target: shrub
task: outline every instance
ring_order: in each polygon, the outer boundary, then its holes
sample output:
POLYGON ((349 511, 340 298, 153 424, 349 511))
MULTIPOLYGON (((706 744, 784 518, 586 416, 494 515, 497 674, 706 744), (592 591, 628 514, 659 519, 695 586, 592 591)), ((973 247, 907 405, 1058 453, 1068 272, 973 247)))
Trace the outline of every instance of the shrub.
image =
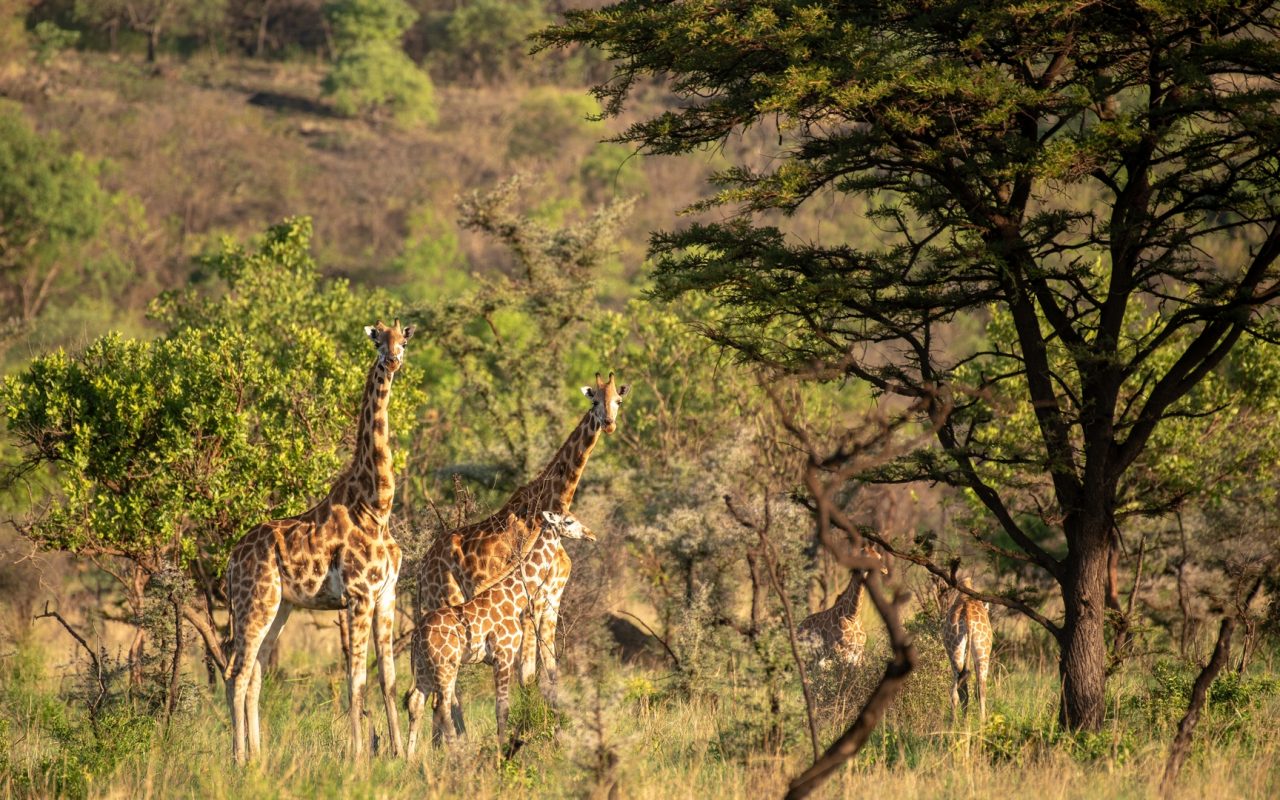
POLYGON ((428 75, 414 64, 402 50, 399 39, 418 16, 403 0, 335 0, 325 5, 325 13, 333 28, 335 44, 338 55, 333 68, 323 81, 322 88, 331 99, 336 111, 346 117, 388 110, 399 123, 433 123, 437 116, 434 88, 428 75))

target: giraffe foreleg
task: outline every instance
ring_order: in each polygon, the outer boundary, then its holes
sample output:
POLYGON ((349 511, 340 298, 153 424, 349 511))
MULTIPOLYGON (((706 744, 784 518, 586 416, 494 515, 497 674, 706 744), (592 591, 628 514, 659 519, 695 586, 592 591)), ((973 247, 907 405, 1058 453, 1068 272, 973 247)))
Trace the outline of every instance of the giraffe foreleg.
POLYGON ((543 672, 542 687, 543 693, 553 706, 558 706, 558 670, 555 649, 555 640, 558 623, 558 612, 559 596, 550 599, 538 621, 538 657, 541 662, 543 672))
POLYGON ((372 605, 367 597, 352 597, 349 601, 347 610, 348 618, 350 656, 349 667, 349 707, 351 738, 351 755, 360 760, 365 754, 365 743, 363 735, 364 692, 367 676, 368 646, 372 624, 372 605))
MULTIPOLYGON (((248 729, 250 689, 259 651, 273 624, 280 607, 280 588, 268 582, 247 585, 243 583, 232 584, 229 577, 229 590, 234 596, 238 589, 239 599, 232 602, 233 628, 232 652, 225 678, 228 703, 232 720, 232 751, 234 762, 241 766, 248 761, 249 733, 248 729)), ((256 696, 252 715, 257 724, 256 696)))
POLYGON ((291 613, 292 605, 282 602, 259 648, 257 656, 253 662, 245 706, 249 758, 256 758, 261 751, 260 710, 260 696, 264 673, 279 636, 291 613))
POLYGON ((539 619, 541 612, 541 592, 532 599, 530 604, 521 615, 522 638, 520 645, 519 672, 519 678, 521 686, 527 686, 532 683, 537 673, 539 619))
POLYGON ((395 691, 396 674, 394 650, 395 592, 395 582, 392 580, 387 583, 374 609, 373 622, 373 631, 380 683, 386 712, 388 729, 393 757, 403 756, 403 743, 401 735, 395 691))
POLYGON ((510 685, 514 674, 515 650, 495 651, 493 668, 495 683, 495 708, 497 733, 499 748, 508 748, 507 727, 509 715, 509 705, 510 685))
POLYGON ((458 665, 452 663, 435 665, 433 681, 436 689, 436 698, 433 716, 433 735, 449 746, 458 738, 454 727, 449 718, 450 710, 456 700, 455 692, 458 665))

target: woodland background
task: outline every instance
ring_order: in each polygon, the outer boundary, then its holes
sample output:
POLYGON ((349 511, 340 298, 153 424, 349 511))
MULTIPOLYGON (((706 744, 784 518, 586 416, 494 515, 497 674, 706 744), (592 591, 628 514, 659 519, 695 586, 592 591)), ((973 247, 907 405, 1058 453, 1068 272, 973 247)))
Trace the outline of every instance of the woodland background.
MULTIPOLYGON (((530 37, 586 3, 480 0, 0 0, 0 413, 6 425, 0 455, 0 778, 6 794, 270 796, 750 796, 778 792, 813 759, 805 706, 780 597, 800 616, 829 604, 849 574, 817 542, 801 479, 807 458, 794 427, 883 464, 921 444, 928 421, 898 421, 908 407, 856 380, 781 380, 707 334, 735 313, 710 294, 654 292, 653 232, 732 218, 713 203, 712 175, 736 165, 768 170, 783 133, 758 124, 694 155, 644 155, 610 137, 681 104, 657 81, 633 87, 629 105, 605 120, 588 90, 612 74, 601 51, 574 45, 529 54, 530 37), (486 514, 539 469, 586 409, 578 387, 611 370, 632 387, 614 436, 601 437, 573 510, 600 538, 568 545, 575 564, 560 624, 569 701, 557 712, 531 690, 517 698, 515 721, 528 743, 511 761, 496 759, 488 668, 472 667, 463 678, 471 736, 456 752, 353 768, 342 756, 345 676, 335 614, 294 615, 264 693, 266 759, 243 775, 231 768, 221 680, 209 641, 222 635, 221 570, 230 546, 254 522, 308 508, 349 456, 359 389, 372 355, 361 326, 395 317, 420 325, 391 400, 398 473, 395 530, 410 558, 439 531, 486 514), (758 566, 769 551, 777 584, 758 566)), ((1261 339, 1240 344, 1181 421, 1166 425, 1133 486, 1159 501, 1125 518, 1108 621, 1107 710, 1101 727, 1074 731, 1059 724, 1058 644, 1019 608, 1054 619, 1063 613, 1052 582, 1022 561, 973 494, 938 481, 848 482, 839 498, 856 522, 1000 598, 989 720, 952 720, 933 586, 926 571, 897 558, 888 583, 911 598, 901 609, 918 665, 866 747, 822 789, 833 797, 888 791, 915 796, 1145 796, 1155 792, 1170 740, 1224 615, 1240 620, 1230 661, 1214 684, 1179 791, 1195 797, 1269 796, 1280 790, 1277 566, 1280 357, 1261 339)), ((877 617, 864 609, 872 643, 861 670, 809 672, 820 747, 854 719, 892 654, 877 617)), ((876 247, 886 232, 865 203, 833 194, 767 218, 796 240, 876 247)), ((1001 347, 1013 323, 995 307, 947 319, 938 336, 953 353, 1001 347)), ((1015 435, 1034 423, 1016 397, 996 406, 1015 435)), ((1009 470, 1028 508, 1043 500, 1043 480, 1009 470)), ((1040 523, 1036 540, 1057 553, 1059 532, 1040 523)))

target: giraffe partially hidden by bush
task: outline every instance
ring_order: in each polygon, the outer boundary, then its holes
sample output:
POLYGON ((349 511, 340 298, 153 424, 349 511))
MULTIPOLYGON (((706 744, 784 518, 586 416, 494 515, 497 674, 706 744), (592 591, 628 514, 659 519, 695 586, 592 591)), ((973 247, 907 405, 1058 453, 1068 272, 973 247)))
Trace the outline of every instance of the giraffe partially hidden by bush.
MULTIPOLYGON (((951 696, 953 715, 961 710, 967 714, 969 700, 968 681, 971 664, 974 672, 980 720, 985 721, 986 713, 985 695, 992 649, 993 635, 988 605, 940 582, 937 586, 940 608, 943 614, 941 638, 951 664, 953 677, 951 696)), ((968 577, 960 580, 962 588, 972 589, 968 577)))
MULTIPOLYGON (((423 617, 437 608, 462 605, 481 586, 490 585, 528 554, 543 523, 542 511, 567 515, 589 457, 602 432, 610 435, 617 428, 617 415, 629 387, 616 384, 612 372, 604 382, 597 372, 595 386, 581 389, 592 405, 541 473, 516 491, 498 511, 483 520, 461 527, 437 538, 423 556, 416 573, 417 601, 415 616, 415 636, 423 617)), ((521 663, 521 683, 530 680, 541 660, 550 698, 555 701, 556 669, 554 646, 560 596, 568 580, 571 562, 563 547, 557 546, 555 574, 533 598, 525 616, 521 663)), ((455 692, 452 712, 457 733, 464 732, 460 701, 455 692)), ((424 703, 426 699, 410 697, 410 702, 424 703)))
POLYGON ((534 599, 555 576, 561 537, 594 540, 595 535, 572 516, 543 511, 543 525, 531 550, 519 564, 492 586, 479 588, 472 599, 460 605, 440 608, 428 613, 415 630, 412 658, 415 686, 406 697, 409 711, 408 752, 411 757, 416 749, 427 692, 436 692, 433 731, 447 742, 455 738, 455 729, 449 717, 459 668, 464 664, 490 662, 494 669, 497 731, 500 746, 507 744, 506 730, 510 685, 520 653, 524 633, 522 619, 534 599))
POLYGON ((264 666, 293 607, 332 610, 346 609, 350 631, 349 698, 352 754, 358 758, 364 754, 362 723, 368 642, 372 629, 393 754, 401 755, 402 745, 395 694, 394 641, 395 593, 402 551, 387 528, 395 489, 389 440, 388 403, 393 376, 403 363, 406 342, 413 336, 413 326, 401 327, 398 319, 393 326, 373 325, 364 329, 377 347, 378 355, 367 375, 359 417, 355 456, 324 499, 310 510, 294 517, 266 522, 249 531, 231 552, 226 575, 233 639, 225 679, 232 719, 234 760, 241 764, 261 751, 258 704, 264 666))
MULTIPOLYGON (((865 650, 867 635, 859 615, 863 586, 868 574, 866 570, 853 569, 848 584, 830 608, 811 614, 800 623, 797 630, 800 639, 807 645, 817 662, 824 665, 832 659, 851 667, 859 667, 865 650)), ((873 545, 863 545, 861 555, 881 561, 879 569, 883 574, 888 574, 888 568, 881 554, 873 545)))

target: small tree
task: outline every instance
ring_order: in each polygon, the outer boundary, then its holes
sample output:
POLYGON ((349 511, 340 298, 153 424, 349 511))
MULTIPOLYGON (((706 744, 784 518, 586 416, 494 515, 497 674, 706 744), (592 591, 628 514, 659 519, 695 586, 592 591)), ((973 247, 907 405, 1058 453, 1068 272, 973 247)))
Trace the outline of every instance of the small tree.
POLYGON ((16 107, 0 101, 0 302, 8 319, 0 319, 0 344, 4 340, 3 330, 30 325, 61 286, 77 272, 75 265, 85 246, 102 226, 110 198, 98 185, 95 166, 80 153, 64 154, 57 137, 37 134, 16 107))
POLYGON ((221 19, 225 15, 226 0, 76 0, 76 15, 89 23, 113 27, 123 25, 146 36, 147 42, 147 63, 155 63, 161 39, 166 34, 196 31, 221 19))
POLYGON ((1059 622, 1044 620, 1060 644, 1061 720, 1069 728, 1097 729, 1103 723, 1106 669, 1104 597, 1122 485, 1166 421, 1179 419, 1181 402, 1246 336, 1274 336, 1263 310, 1280 296, 1279 100, 1280 10, 1275 4, 1110 4, 989 2, 802 4, 773 0, 730 3, 707 1, 664 4, 629 2, 568 14, 566 23, 543 34, 545 44, 598 46, 614 59, 614 77, 596 90, 610 114, 621 114, 632 89, 650 76, 670 79, 681 105, 633 124, 621 138, 653 153, 679 154, 714 145, 754 125, 777 122, 780 150, 761 171, 740 164, 717 175, 718 195, 706 205, 740 204, 743 217, 654 237, 659 295, 708 292, 731 312, 708 333, 749 360, 830 380, 859 378, 885 393, 913 398, 936 434, 936 447, 918 452, 879 479, 944 481, 970 490, 1011 542, 1010 550, 1050 576, 1060 589, 1065 612, 1059 622), (976 387, 959 384, 955 369, 976 354, 948 337, 950 321, 994 303, 1010 315, 1015 341, 1004 370, 983 380, 1023 386, 1039 454, 1034 466, 1052 484, 1052 505, 1034 516, 1054 532, 1055 542, 1039 542, 983 470, 1003 459, 967 413, 976 387), (816 196, 847 197, 880 228, 858 241, 797 242, 753 213, 795 212, 816 196), (1141 311, 1151 323, 1135 335, 1125 323, 1141 311))
MULTIPOLYGON (((221 593, 220 576, 228 552, 245 530, 266 519, 299 512, 323 493, 349 452, 348 437, 371 354, 361 326, 392 311, 386 295, 354 292, 343 282, 322 283, 309 254, 310 222, 295 218, 270 229, 257 249, 251 252, 229 242, 201 263, 225 291, 209 298, 191 290, 164 296, 153 306, 153 316, 166 327, 162 337, 145 342, 108 334, 74 355, 60 351, 35 359, 25 370, 0 383, 0 408, 22 460, 7 482, 25 479, 36 489, 37 506, 21 530, 42 548, 124 560, 131 572, 120 575, 135 616, 141 615, 145 578, 170 563, 187 570, 210 605, 221 593)), ((421 393, 402 379, 391 428, 404 435, 421 393)), ((212 607, 185 609, 214 653, 212 607)))
POLYGON ((338 113, 349 116, 389 109, 396 119, 405 123, 434 122, 437 114, 432 83, 428 75, 411 61, 401 48, 401 38, 417 18, 417 13, 402 0, 334 0, 325 5, 324 12, 332 28, 337 59, 323 83, 323 91, 330 96, 338 113))

